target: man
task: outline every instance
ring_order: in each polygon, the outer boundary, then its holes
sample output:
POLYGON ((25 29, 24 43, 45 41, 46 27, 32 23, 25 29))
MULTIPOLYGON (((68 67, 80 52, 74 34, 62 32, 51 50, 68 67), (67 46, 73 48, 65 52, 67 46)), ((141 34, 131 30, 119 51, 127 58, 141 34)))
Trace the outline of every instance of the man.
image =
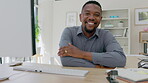
POLYGON ((61 58, 62 65, 65 66, 85 67, 124 67, 126 62, 126 58, 123 52, 123 50, 120 46, 119 44, 110 32, 102 29, 98 29, 97 27, 98 27, 102 18, 102 9, 100 4, 96 1, 88 1, 83 5, 82 10, 80 16, 80 20, 82 23, 82 25, 81 26, 77 26, 66 28, 64 30, 61 37, 60 44, 59 43, 60 47, 58 54, 61 58))

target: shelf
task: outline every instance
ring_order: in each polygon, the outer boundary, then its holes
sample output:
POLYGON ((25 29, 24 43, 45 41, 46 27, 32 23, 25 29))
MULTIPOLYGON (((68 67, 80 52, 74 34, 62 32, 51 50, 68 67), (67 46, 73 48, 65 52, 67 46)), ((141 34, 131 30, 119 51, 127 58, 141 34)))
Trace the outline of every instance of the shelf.
POLYGON ((139 55, 148 55, 148 53, 139 53, 139 55))
POLYGON ((102 18, 102 20, 124 20, 124 19, 128 20, 128 18, 126 17, 122 17, 124 18, 102 18))
POLYGON ((148 40, 142 40, 141 44, 142 43, 148 43, 148 40))
POLYGON ((114 38, 123 39, 128 39, 128 37, 116 37, 114 38))
POLYGON ((103 29, 110 31, 119 43, 123 49, 125 53, 126 54, 130 54, 130 37, 129 39, 130 35, 129 37, 130 33, 130 15, 129 11, 130 13, 129 9, 116 9, 112 10, 103 10, 102 13, 102 18, 103 16, 101 23, 99 27, 101 27, 103 29))
POLYGON ((102 29, 127 29, 129 27, 116 27, 108 28, 104 27, 106 28, 103 27, 102 29))
POLYGON ((140 31, 140 33, 148 33, 148 31, 140 31))

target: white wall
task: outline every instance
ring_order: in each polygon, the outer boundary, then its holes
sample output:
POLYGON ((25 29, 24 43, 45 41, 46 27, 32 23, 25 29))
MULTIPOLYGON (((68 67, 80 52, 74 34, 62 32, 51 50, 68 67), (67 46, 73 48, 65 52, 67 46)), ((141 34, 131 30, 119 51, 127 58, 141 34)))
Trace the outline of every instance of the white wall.
MULTIPOLYGON (((52 5, 49 3, 49 0, 47 0, 48 2, 48 3, 45 2, 41 4, 44 4, 45 8, 43 8, 42 12, 39 13, 43 13, 44 11, 44 20, 42 17, 42 21, 46 24, 44 28, 43 33, 45 37, 44 36, 45 43, 44 41, 45 46, 47 49, 46 51, 52 55, 57 55, 58 49, 59 48, 58 46, 61 34, 63 30, 66 26, 66 13, 69 12, 77 12, 78 15, 77 20, 77 25, 79 25, 81 24, 79 20, 79 14, 81 10, 82 6, 87 0, 67 0, 53 1, 53 8, 52 5)), ((131 53, 134 54, 138 54, 141 46, 141 44, 139 44, 139 34, 138 36, 139 31, 143 30, 143 28, 148 27, 148 26, 135 26, 134 23, 134 10, 135 8, 139 8, 148 7, 147 2, 148 4, 148 1, 146 0, 96 0, 99 1, 101 4, 103 9, 114 9, 129 8, 131 12, 131 53)))
POLYGON ((39 8, 38 6, 39 10, 39 18, 38 22, 39 20, 39 25, 41 29, 41 33, 43 45, 44 50, 43 50, 44 52, 43 63, 49 63, 49 61, 50 57, 48 57, 52 55, 52 36, 53 38, 52 34, 53 32, 52 30, 53 26, 52 28, 53 24, 53 1, 49 0, 40 0, 39 3, 39 8))

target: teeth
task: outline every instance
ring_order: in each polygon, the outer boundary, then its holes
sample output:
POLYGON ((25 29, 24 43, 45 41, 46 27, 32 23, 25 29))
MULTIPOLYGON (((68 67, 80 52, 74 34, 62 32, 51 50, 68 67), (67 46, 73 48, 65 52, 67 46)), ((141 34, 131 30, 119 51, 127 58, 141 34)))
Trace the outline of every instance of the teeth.
POLYGON ((95 23, 89 23, 87 24, 93 25, 95 23))

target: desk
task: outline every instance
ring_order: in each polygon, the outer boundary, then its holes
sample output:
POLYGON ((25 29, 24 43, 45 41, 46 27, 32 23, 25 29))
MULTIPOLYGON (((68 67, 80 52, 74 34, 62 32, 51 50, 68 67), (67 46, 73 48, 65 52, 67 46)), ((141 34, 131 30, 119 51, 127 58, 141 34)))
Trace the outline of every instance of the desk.
MULTIPOLYGON (((29 72, 18 71, 16 72, 20 72, 15 75, 11 76, 9 80, 6 80, 0 83, 109 83, 106 79, 107 75, 105 73, 107 69, 90 68, 74 67, 61 67, 63 68, 74 69, 89 70, 89 73, 85 76, 87 77, 81 77, 71 76, 61 75, 51 74, 39 73, 29 72)), ((127 59, 127 63, 126 68, 131 68, 135 67, 137 68, 138 59, 136 59, 140 56, 128 56, 127 59)), ((127 83, 125 82, 124 82, 120 80, 119 81, 118 79, 119 83, 127 83)), ((55 67, 59 67, 61 66, 57 66, 55 67)))

